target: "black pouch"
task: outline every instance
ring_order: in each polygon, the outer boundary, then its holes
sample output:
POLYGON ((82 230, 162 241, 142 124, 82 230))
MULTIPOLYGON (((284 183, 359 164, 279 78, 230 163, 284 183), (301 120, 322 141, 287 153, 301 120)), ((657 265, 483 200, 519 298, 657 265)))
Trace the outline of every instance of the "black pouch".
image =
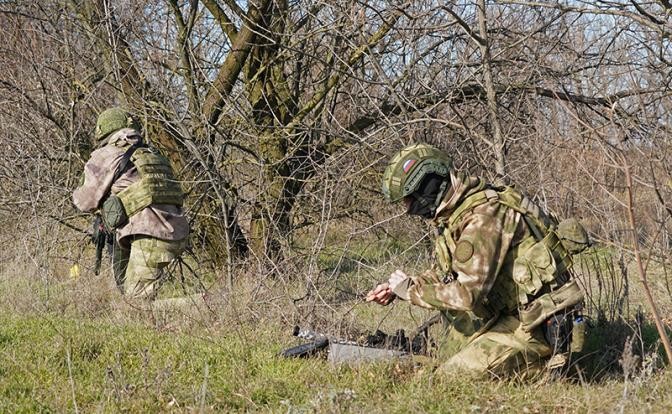
POLYGON ((553 354, 563 353, 567 352, 569 347, 573 321, 572 314, 560 313, 552 316, 542 325, 545 338, 553 350, 553 354))
POLYGON ((110 195, 103 204, 101 217, 106 228, 112 230, 123 226, 128 222, 128 218, 121 200, 118 196, 110 195))

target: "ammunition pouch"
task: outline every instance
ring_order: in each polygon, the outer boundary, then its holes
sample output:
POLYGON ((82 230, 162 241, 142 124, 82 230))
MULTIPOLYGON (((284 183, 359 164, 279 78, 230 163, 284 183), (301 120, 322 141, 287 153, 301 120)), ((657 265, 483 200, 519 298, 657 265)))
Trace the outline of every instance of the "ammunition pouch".
POLYGON ((555 232, 550 229, 543 238, 529 247, 518 257, 514 261, 512 271, 512 276, 519 289, 519 304, 526 305, 529 301, 529 296, 535 296, 540 292, 544 285, 550 285, 554 287, 558 285, 557 277, 563 275, 568 271, 572 264, 571 256, 563 246, 555 232))
POLYGON ((584 295, 575 280, 572 280, 553 291, 544 294, 535 299, 524 308, 519 311, 519 318, 522 329, 526 332, 530 332, 539 326, 555 314, 561 311, 578 305, 583 301, 584 295))
POLYGON ((125 225, 129 221, 123 204, 120 198, 114 195, 110 195, 103 204, 102 209, 101 216, 106 229, 110 230, 114 230, 125 225))

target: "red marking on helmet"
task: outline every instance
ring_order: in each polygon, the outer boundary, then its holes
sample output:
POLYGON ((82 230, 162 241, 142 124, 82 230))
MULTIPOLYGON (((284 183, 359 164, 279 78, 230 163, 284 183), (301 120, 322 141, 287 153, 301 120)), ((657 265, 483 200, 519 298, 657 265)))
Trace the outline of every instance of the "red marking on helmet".
POLYGON ((412 159, 408 160, 403 164, 403 169, 405 173, 408 173, 409 171, 417 161, 418 160, 412 159))

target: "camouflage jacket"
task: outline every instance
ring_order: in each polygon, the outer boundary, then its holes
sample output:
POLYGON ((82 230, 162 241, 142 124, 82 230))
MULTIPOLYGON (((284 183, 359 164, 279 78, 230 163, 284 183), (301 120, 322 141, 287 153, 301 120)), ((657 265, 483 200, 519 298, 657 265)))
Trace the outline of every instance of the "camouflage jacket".
MULTIPOLYGON (((84 169, 84 183, 73 192, 73 201, 76 207, 82 211, 91 212, 101 207, 107 193, 116 194, 140 179, 136 169, 131 163, 117 181, 113 182, 114 175, 126 151, 131 145, 139 143, 142 139, 138 131, 126 127, 110 136, 107 145, 94 151, 84 169)), ((187 237, 189 232, 188 222, 180 207, 173 205, 152 205, 131 216, 127 224, 117 230, 117 240, 121 241, 127 237, 135 235, 145 235, 165 240, 181 240, 187 237)))
POLYGON ((468 197, 484 190, 487 184, 481 179, 460 174, 451 176, 451 186, 437 210, 433 223, 436 227, 435 251, 436 263, 431 269, 418 276, 411 276, 394 289, 395 294, 403 299, 425 308, 453 311, 469 311, 482 318, 488 318, 492 313, 506 307, 516 306, 516 287, 510 275, 518 244, 532 236, 520 213, 494 200, 478 205, 472 209, 460 212, 457 222, 447 227, 452 215, 458 211, 461 205, 468 197))

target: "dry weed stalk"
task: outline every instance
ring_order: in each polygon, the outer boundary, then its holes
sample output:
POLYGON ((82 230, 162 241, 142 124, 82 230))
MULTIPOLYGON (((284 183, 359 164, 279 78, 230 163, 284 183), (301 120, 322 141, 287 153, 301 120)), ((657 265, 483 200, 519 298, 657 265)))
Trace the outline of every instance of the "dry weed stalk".
POLYGON ((633 243, 633 247, 639 274, 639 279, 642 285, 646 299, 653 315, 654 321, 664 347, 668 359, 668 363, 672 364, 672 348, 663 323, 660 316, 659 312, 649 286, 646 270, 640 252, 639 241, 637 235, 637 226, 634 211, 635 206, 633 200, 633 183, 629 164, 624 157, 622 159, 625 173, 627 193, 627 211, 630 224, 633 243))

